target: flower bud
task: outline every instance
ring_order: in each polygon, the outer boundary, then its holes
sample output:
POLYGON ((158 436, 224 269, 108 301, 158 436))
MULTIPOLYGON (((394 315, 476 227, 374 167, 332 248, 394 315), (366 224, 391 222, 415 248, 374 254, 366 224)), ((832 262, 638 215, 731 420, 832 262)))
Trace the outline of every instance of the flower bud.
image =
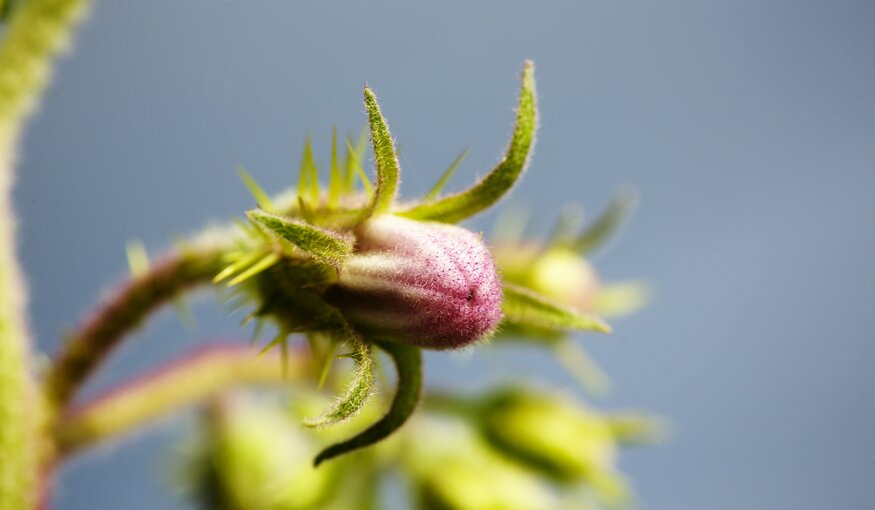
POLYGON ((493 332, 501 318, 502 288, 491 255, 479 237, 468 230, 452 225, 415 221, 395 216, 384 215, 371 219, 357 228, 355 252, 346 262, 336 283, 326 296, 358 330, 376 339, 405 343, 431 349, 454 349, 470 344, 493 332))
POLYGON ((582 313, 592 312, 594 303, 600 289, 599 279, 589 262, 572 250, 560 247, 553 247, 546 249, 536 245, 503 245, 494 250, 496 261, 507 281, 529 288, 542 295, 573 308, 582 313))
POLYGON ((522 463, 540 471, 558 481, 571 482, 582 480, 593 488, 599 499, 611 506, 620 506, 630 497, 623 478, 616 473, 614 467, 617 451, 617 441, 608 419, 561 395, 510 389, 496 393, 482 409, 482 431, 493 447, 522 463))
POLYGON ((414 490, 418 493, 422 508, 429 510, 543 510, 560 508, 560 502, 549 486, 534 472, 491 449, 466 422, 429 417, 417 421, 404 447, 414 490))
POLYGON ((202 498, 205 506, 218 509, 309 510, 324 508, 328 500, 334 497, 333 490, 342 472, 335 464, 316 469, 311 460, 320 448, 317 440, 296 426, 297 422, 281 408, 264 402, 245 399, 231 399, 223 402, 206 417, 206 440, 189 459, 192 495, 202 498))

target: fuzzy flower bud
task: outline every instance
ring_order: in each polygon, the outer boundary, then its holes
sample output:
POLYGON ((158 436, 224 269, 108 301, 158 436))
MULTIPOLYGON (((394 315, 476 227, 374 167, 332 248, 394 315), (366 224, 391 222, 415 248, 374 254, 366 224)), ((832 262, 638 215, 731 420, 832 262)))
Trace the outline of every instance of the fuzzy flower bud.
POLYGON ((339 282, 328 292, 328 297, 358 329, 378 339, 398 342, 434 349, 454 349, 470 344, 493 332, 501 319, 502 288, 491 255, 479 237, 468 230, 452 225, 418 221, 387 215, 369 220, 356 230, 355 252, 346 262, 339 276, 339 282))

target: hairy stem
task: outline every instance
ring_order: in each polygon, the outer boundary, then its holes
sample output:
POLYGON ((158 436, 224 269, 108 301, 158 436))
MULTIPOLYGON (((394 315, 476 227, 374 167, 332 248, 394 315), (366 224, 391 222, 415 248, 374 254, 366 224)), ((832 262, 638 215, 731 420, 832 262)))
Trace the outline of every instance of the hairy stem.
POLYGON ((18 510, 32 508, 38 501, 37 473, 39 461, 40 399, 28 368, 29 340, 25 317, 26 298, 16 254, 15 227, 11 195, 15 150, 23 123, 47 82, 54 59, 71 32, 86 4, 86 0, 26 0, 17 6, 6 27, 0 47, 0 453, 0 508, 18 510))
POLYGON ((0 118, 5 126, 15 133, 19 130, 22 122, 35 105, 49 78, 54 59, 67 42, 78 21, 88 4, 87 0, 24 0, 17 6, 8 24, 0 49, 0 118))
POLYGON ((178 409, 207 399, 235 386, 273 384, 300 378, 309 371, 307 361, 303 356, 293 356, 288 360, 287 373, 283 373, 282 364, 276 355, 257 357, 258 351, 242 345, 216 345, 201 349, 163 367, 153 371, 69 411, 58 422, 55 432, 58 458, 62 458, 106 440, 126 434, 178 409))
POLYGON ((222 256, 226 249, 222 244, 188 249, 169 256, 143 274, 126 282, 114 293, 68 338, 46 378, 46 391, 51 402, 60 410, 67 405, 81 386, 105 357, 153 311, 189 288, 209 282, 223 267, 222 256))

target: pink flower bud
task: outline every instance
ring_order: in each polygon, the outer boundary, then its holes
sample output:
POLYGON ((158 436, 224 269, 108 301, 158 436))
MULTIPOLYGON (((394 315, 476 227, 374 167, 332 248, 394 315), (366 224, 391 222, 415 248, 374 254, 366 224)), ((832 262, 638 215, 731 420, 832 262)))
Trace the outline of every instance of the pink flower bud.
POLYGON ((387 214, 370 220, 357 228, 355 252, 346 262, 339 276, 339 281, 328 293, 329 300, 337 306, 354 326, 375 339, 393 341, 434 349, 454 349, 470 344, 493 332, 501 319, 502 288, 491 255, 479 237, 468 230, 452 225, 415 221, 387 214))

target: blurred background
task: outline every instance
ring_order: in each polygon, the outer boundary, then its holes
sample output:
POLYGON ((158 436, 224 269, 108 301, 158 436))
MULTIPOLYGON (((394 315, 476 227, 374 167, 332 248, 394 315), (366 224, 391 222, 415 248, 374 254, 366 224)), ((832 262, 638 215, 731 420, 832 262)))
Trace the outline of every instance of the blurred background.
MULTIPOLYGON (((254 205, 234 169, 243 164, 267 190, 279 191, 293 184, 304 137, 312 133, 319 161, 327 164, 331 127, 356 134, 365 122, 360 90, 366 81, 375 89, 401 149, 405 196, 421 196, 464 146, 473 150, 449 187, 457 190, 492 167, 509 135, 523 58, 535 59, 542 117, 538 146, 530 170, 505 206, 531 208, 533 235, 544 234, 565 204, 578 203, 594 214, 624 185, 638 189, 642 200, 632 223, 594 262, 605 280, 645 279, 655 292, 647 309, 615 324, 615 335, 579 338, 616 383, 612 396, 594 402, 598 408, 643 408, 671 419, 675 430, 670 443, 624 453, 621 463, 646 509, 875 508, 875 322, 875 199, 875 4, 869 1, 601 2, 325 2, 97 1, 25 138, 17 195, 24 265, 30 277, 33 326, 44 352, 55 353, 61 337, 113 282, 126 275, 125 242, 141 238, 153 253, 213 220, 225 221, 254 205)), ((62 472, 55 500, 59 509, 185 509, 190 507, 168 487, 172 454, 190 417, 182 416, 140 436, 77 458, 62 472)), ((249 338, 211 297, 197 304, 198 328, 186 330, 171 313, 162 313, 116 355, 87 389, 90 394, 207 340, 249 338)), ((573 390, 575 384, 546 353, 522 349, 427 357, 428 385, 473 389, 513 377, 538 378, 573 390)), ((488 233, 495 211, 468 224, 488 233)))

